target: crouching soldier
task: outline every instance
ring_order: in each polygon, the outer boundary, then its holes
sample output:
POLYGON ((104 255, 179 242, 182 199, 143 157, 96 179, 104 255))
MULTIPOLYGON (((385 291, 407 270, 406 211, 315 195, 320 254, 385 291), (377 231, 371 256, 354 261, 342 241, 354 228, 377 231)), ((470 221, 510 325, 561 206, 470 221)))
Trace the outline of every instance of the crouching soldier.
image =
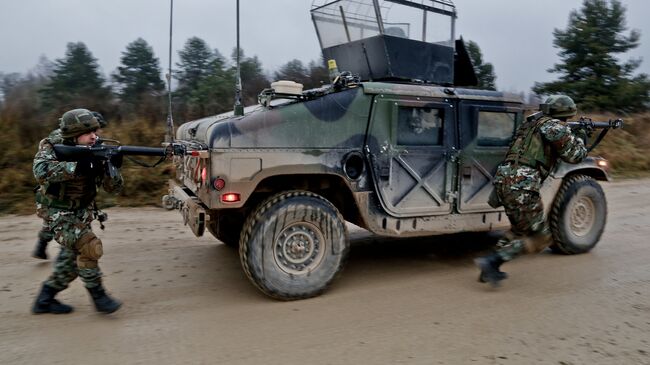
POLYGON ((588 131, 580 129, 573 132, 566 123, 569 118, 575 116, 577 111, 575 103, 568 96, 556 95, 548 98, 543 106, 543 116, 526 121, 517 130, 504 162, 498 166, 494 182, 496 195, 503 205, 511 223, 511 230, 498 242, 498 249, 494 253, 474 260, 481 270, 479 281, 486 282, 496 286, 508 276, 500 270, 500 265, 524 254, 540 252, 552 243, 552 236, 544 215, 544 210, 540 194, 541 186, 560 159, 568 163, 580 163, 587 155, 586 141, 588 131))
MULTIPOLYGON (((102 274, 97 263, 103 252, 101 240, 91 231, 91 223, 95 215, 95 198, 99 184, 109 193, 118 193, 123 185, 123 178, 118 172, 112 179, 104 172, 105 168, 104 164, 91 158, 74 162, 58 161, 53 146, 56 141, 46 138, 40 142, 38 151, 34 158, 33 173, 40 186, 35 198, 47 213, 43 214, 55 239, 61 246, 61 250, 55 262, 53 274, 44 282, 32 309, 32 313, 71 313, 73 308, 56 300, 55 296, 79 275, 89 293, 98 312, 111 313, 119 309, 121 303, 106 294, 101 281, 102 274)), ((75 109, 64 113, 60 121, 61 143, 71 145, 94 145, 97 139, 96 133, 100 126, 99 119, 86 109, 75 109)))

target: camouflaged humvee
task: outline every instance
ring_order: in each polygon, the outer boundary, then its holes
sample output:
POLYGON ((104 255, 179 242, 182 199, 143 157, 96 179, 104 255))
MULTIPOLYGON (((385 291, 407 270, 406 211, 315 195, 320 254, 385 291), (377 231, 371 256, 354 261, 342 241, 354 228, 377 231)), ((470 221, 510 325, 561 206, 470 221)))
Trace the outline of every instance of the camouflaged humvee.
MULTIPOLYGON (((315 8, 312 13, 325 55, 336 56, 340 69, 353 71, 338 76, 332 85, 304 92, 280 92, 270 88, 260 95, 260 105, 246 108, 243 117, 228 113, 182 124, 176 132, 177 141, 186 145, 186 155, 173 157, 177 175, 170 183, 170 193, 162 200, 165 207, 180 209, 185 221, 198 237, 206 229, 225 244, 239 248, 242 265, 248 277, 265 295, 284 300, 312 297, 324 291, 342 267, 349 249, 346 221, 383 236, 400 237, 427 236, 460 232, 507 229, 510 225, 504 211, 488 206, 493 174, 504 157, 516 128, 524 119, 524 104, 518 96, 500 92, 458 87, 471 71, 458 72, 468 60, 461 42, 427 43, 393 35, 365 23, 365 37, 350 38, 350 32, 337 44, 325 42, 319 21, 328 26, 347 22, 339 17, 352 2, 334 1, 334 9, 315 8), (387 49, 396 59, 382 65, 376 58, 372 66, 362 53, 372 48, 387 49), (454 58, 448 63, 435 60, 443 50, 454 58), (403 56, 418 52, 420 65, 403 56)), ((594 180, 608 180, 605 160, 589 158, 579 165, 560 164, 547 180, 542 194, 556 241, 554 249, 569 254, 589 251, 597 242, 605 225, 606 208, 603 192, 594 180)), ((416 4, 418 10, 437 15, 438 1, 432 1, 432 7, 416 4)))

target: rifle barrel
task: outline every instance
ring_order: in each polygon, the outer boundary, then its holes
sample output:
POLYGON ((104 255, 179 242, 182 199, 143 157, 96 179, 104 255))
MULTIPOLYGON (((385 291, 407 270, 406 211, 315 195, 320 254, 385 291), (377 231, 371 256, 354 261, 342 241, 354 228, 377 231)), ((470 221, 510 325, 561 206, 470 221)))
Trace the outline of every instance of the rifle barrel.
POLYGON ((162 147, 154 147, 132 146, 117 146, 117 152, 125 155, 148 156, 166 156, 166 149, 162 147))

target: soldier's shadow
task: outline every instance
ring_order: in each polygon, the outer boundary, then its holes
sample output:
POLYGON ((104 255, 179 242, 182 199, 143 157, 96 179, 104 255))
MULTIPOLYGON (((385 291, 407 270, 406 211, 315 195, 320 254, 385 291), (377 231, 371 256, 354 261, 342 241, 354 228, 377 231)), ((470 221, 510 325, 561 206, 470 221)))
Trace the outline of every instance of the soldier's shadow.
POLYGON ((408 238, 393 238, 381 237, 368 234, 352 235, 350 255, 345 268, 343 278, 338 279, 348 285, 354 285, 358 282, 371 282, 377 280, 404 280, 405 275, 429 275, 433 273, 444 272, 450 273, 466 271, 468 267, 473 267, 473 259, 491 251, 504 232, 498 231, 494 232, 464 233, 428 237, 408 238))
POLYGON ((403 260, 409 261, 416 260, 435 260, 452 263, 466 261, 493 248, 504 232, 500 231, 493 232, 472 232, 424 237, 402 238, 395 238, 375 236, 371 234, 351 238, 350 261, 382 260, 393 261, 397 263, 403 260))

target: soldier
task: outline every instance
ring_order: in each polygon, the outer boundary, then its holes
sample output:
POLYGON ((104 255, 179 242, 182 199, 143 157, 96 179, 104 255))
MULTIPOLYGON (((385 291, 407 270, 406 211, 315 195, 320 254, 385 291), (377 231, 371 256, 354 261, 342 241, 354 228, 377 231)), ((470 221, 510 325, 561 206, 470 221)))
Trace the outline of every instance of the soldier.
POLYGON ((542 113, 531 117, 518 128, 505 159, 497 168, 494 181, 496 197, 503 206, 511 223, 511 229, 498 242, 496 252, 476 259, 475 262, 481 271, 479 281, 489 283, 493 286, 498 286, 499 282, 507 277, 506 273, 500 271, 500 265, 526 253, 540 252, 553 242, 549 227, 544 217, 544 211, 539 192, 544 180, 554 168, 558 158, 569 163, 579 163, 587 156, 586 142, 588 131, 580 129, 573 133, 566 123, 567 119, 576 115, 577 109, 572 99, 564 95, 550 96, 542 106, 542 113))
MULTIPOLYGON (((32 313, 71 313, 73 308, 60 302, 54 298, 57 293, 67 288, 69 283, 79 276, 89 292, 97 310, 106 313, 112 313, 120 307, 121 303, 107 295, 102 285, 98 260, 103 254, 102 243, 91 230, 91 223, 95 215, 94 204, 97 188, 101 184, 108 193, 118 193, 123 185, 123 179, 119 173, 112 179, 104 173, 105 165, 91 159, 74 162, 58 161, 53 148, 54 140, 47 138, 40 142, 39 149, 34 159, 33 172, 40 186, 35 198, 45 212, 44 217, 55 239, 61 246, 61 251, 55 262, 53 274, 45 281, 32 309, 32 313)), ((96 131, 101 127, 98 118, 86 109, 74 109, 63 114, 60 120, 61 141, 65 144, 74 145, 94 145, 97 139, 96 131)))
MULTIPOLYGON (((46 215, 48 210, 41 204, 37 202, 36 204, 37 212, 37 216, 41 217, 43 220, 41 228, 38 234, 38 238, 33 252, 32 253, 32 257, 44 260, 48 259, 46 250, 49 242, 54 238, 54 234, 50 229, 46 215)), ((61 130, 58 128, 51 132, 48 138, 52 144, 64 143, 61 136, 61 130)), ((107 127, 107 122, 99 112, 93 112, 92 113, 98 121, 101 129, 107 127)))

